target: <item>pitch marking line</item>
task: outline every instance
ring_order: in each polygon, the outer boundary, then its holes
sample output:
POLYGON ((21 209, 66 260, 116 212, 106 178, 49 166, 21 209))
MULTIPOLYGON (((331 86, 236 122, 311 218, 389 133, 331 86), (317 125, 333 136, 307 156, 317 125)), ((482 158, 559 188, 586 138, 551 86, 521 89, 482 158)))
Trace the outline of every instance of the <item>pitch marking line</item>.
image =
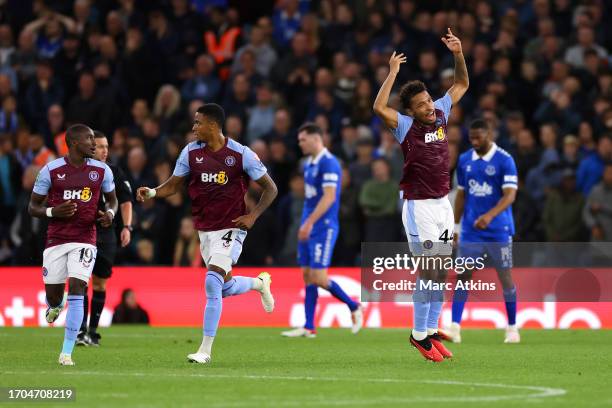
MULTIPOLYGON (((374 400, 346 400, 326 401, 325 403, 334 405, 367 404, 384 402, 393 403, 405 403, 411 401, 436 402, 492 402, 506 400, 513 400, 532 399, 563 396, 567 393, 566 389, 537 386, 518 385, 495 383, 487 383, 444 380, 417 380, 386 378, 374 378, 370 379, 358 378, 330 377, 295 376, 255 375, 237 375, 206 373, 170 373, 161 375, 152 373, 133 372, 129 373, 89 371, 34 371, 30 372, 14 371, 5 374, 27 374, 78 375, 103 376, 150 377, 207 378, 230 379, 265 380, 306 381, 342 382, 389 383, 402 383, 431 384, 455 386, 462 386, 516 390, 533 391, 534 393, 524 394, 454 397, 439 396, 435 397, 422 397, 418 396, 402 398, 395 398, 381 397, 374 400)), ((294 403, 287 401, 278 402, 282 405, 313 405, 306 401, 298 401, 294 403)), ((241 402, 222 404, 224 406, 237 406, 246 405, 241 402)), ((315 401, 314 405, 320 404, 322 401, 315 401)))

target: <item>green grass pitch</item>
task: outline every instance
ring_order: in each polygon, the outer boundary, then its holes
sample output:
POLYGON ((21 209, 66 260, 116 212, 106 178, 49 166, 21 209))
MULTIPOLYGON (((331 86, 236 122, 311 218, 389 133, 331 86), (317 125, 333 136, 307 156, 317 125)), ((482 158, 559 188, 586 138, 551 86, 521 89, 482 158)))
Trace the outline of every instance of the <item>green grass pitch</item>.
MULTIPOLYGON (((72 356, 77 365, 73 367, 60 367, 57 362, 63 336, 63 329, 19 328, 0 328, 0 387, 75 387, 77 402, 45 403, 44 407, 59 406, 111 407, 231 407, 410 406, 434 403, 465 407, 511 406, 516 407, 583 407, 612 405, 612 331, 564 331, 522 330, 522 344, 502 345, 503 333, 498 330, 463 330, 463 344, 449 346, 456 355, 452 360, 437 364, 425 361, 408 342, 408 330, 364 330, 355 337, 347 329, 321 329, 316 339, 290 339, 279 336, 281 329, 237 328, 221 328, 218 333, 211 365, 190 364, 186 360, 186 355, 197 350, 202 330, 195 328, 114 327, 102 330, 102 346, 98 348, 76 348, 72 356)), ((42 406, 42 404, 0 403, 4 406, 42 406)))

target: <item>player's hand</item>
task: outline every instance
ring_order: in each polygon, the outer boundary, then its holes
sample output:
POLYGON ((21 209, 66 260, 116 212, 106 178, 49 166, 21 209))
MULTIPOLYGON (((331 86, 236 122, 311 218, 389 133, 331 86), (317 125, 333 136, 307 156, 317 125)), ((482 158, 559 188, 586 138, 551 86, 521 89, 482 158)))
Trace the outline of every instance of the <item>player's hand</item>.
POLYGON ((125 247, 130 243, 131 239, 131 231, 127 228, 123 228, 120 234, 121 247, 125 247))
POLYGON ((243 230, 247 230, 251 229, 254 224, 256 220, 255 216, 251 214, 246 214, 235 219, 231 221, 234 222, 237 228, 239 228, 243 230))
POLYGON ((389 60, 390 73, 391 72, 396 74, 399 72, 401 64, 406 62, 406 56, 402 53, 396 54, 395 50, 389 60))
POLYGON ((98 211, 98 215, 101 216, 96 220, 104 227, 109 227, 112 225, 113 217, 110 211, 102 212, 104 211, 98 211))
POLYGON ((136 195, 137 201, 142 202, 150 198, 149 191, 153 189, 151 189, 147 187, 139 187, 137 190, 136 195))
POLYGON ((298 232, 298 241, 305 241, 309 239, 313 228, 313 223, 309 222, 310 221, 305 221, 301 226, 298 232))
POLYGON ((77 204, 72 202, 73 201, 69 200, 62 203, 57 206, 53 207, 52 212, 53 217, 62 218, 67 218, 71 217, 76 213, 77 209, 77 204))
POLYGON ((457 53, 461 53, 462 51, 461 41, 452 32, 450 28, 448 28, 447 34, 443 37, 441 39, 450 51, 456 54, 457 53))
POLYGON ((493 218, 489 213, 486 213, 477 218, 477 219, 474 223, 475 228, 483 230, 486 229, 491 222, 493 218))

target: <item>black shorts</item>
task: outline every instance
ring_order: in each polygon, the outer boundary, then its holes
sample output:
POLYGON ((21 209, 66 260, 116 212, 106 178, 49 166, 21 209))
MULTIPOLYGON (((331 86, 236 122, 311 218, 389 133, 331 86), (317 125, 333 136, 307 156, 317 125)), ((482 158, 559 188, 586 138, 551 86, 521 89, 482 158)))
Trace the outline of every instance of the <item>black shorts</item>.
POLYGON ((111 277, 112 273, 112 267, 114 263, 116 253, 117 245, 116 241, 103 241, 97 243, 97 254, 96 259, 92 273, 96 276, 100 278, 107 279, 111 277))

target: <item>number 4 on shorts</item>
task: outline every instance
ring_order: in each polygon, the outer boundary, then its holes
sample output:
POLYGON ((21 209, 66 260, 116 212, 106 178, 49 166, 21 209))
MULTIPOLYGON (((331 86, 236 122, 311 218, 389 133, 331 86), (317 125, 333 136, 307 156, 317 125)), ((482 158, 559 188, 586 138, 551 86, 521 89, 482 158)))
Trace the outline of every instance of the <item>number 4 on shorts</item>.
POLYGON ((232 239, 232 232, 234 232, 230 230, 220 238, 226 242, 226 244, 230 244, 232 239))
POLYGON ((438 239, 446 244, 448 241, 452 241, 453 239, 453 233, 452 235, 451 233, 449 237, 449 232, 447 228, 441 235, 438 239))

